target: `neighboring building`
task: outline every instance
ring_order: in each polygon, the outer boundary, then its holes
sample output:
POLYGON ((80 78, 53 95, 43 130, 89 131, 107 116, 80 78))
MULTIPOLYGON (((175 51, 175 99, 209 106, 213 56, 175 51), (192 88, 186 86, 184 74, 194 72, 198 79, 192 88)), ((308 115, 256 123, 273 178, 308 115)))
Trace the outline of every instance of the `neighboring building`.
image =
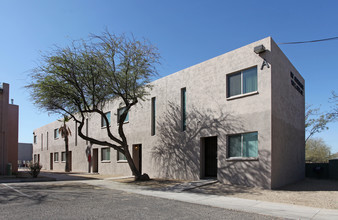
POLYGON ((18 150, 18 120, 19 108, 17 105, 9 104, 9 84, 4 83, 0 85, 0 146, 0 175, 7 175, 7 167, 10 162, 12 166, 12 172, 17 172, 18 150))
MULTIPOLYGON (((138 169, 152 177, 158 177, 194 180, 202 178, 215 178, 224 183, 238 184, 268 188, 275 188, 304 178, 305 172, 305 100, 304 80, 273 40, 269 37, 248 45, 154 81, 151 93, 147 100, 139 103, 131 109, 124 125, 131 153, 138 169)), ((119 175, 130 175, 131 172, 124 156, 109 148, 90 144, 78 137, 75 121, 67 124, 73 132, 69 142, 70 146, 72 170, 78 172, 87 172, 89 166, 86 150, 90 150, 92 156, 91 165, 91 172, 119 175)), ((57 130, 62 122, 56 121, 35 130, 33 148, 35 160, 41 162, 45 170, 64 170, 65 162, 64 141, 58 134, 57 130)), ((93 137, 107 140, 105 125, 101 120, 99 115, 90 115, 83 131, 93 137)), ((110 126, 115 133, 116 119, 123 110, 123 102, 115 100, 106 106, 107 115, 111 122, 110 126)))
POLYGON ((19 143, 18 146, 18 162, 19 166, 25 166, 28 162, 32 161, 33 149, 33 144, 31 143, 19 143))

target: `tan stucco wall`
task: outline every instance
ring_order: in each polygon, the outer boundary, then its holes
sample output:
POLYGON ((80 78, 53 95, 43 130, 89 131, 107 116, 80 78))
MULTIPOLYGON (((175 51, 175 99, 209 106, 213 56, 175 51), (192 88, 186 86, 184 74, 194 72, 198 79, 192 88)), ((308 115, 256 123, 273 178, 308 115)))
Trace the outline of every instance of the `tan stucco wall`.
MULTIPOLYGON (((152 177, 161 177, 183 179, 198 179, 203 177, 203 137, 217 136, 218 144, 218 178, 221 182, 239 184, 260 186, 271 189, 271 163, 272 129, 271 72, 273 66, 261 68, 263 57, 254 53, 253 47, 263 44, 268 51, 264 53, 268 61, 271 56, 271 37, 264 39, 206 61, 157 80, 152 83, 154 87, 148 100, 138 103, 129 113, 129 122, 124 125, 130 148, 135 144, 142 144, 142 172, 148 173, 152 177), (227 75, 257 65, 258 87, 258 92, 249 96, 243 96, 236 99, 227 99, 226 93, 227 89, 226 83, 227 75), (227 135, 258 131, 258 142, 259 158, 253 160, 243 159, 231 160, 227 158, 227 135), (186 132, 181 131, 181 88, 186 88, 187 104, 187 128, 186 132), (156 97, 156 134, 151 136, 151 97, 156 97)), ((70 123, 73 134, 70 143, 70 149, 73 153, 73 171, 87 171, 87 164, 85 155, 86 143, 78 137, 78 145, 74 147, 74 122, 70 123)), ((116 152, 111 149, 111 161, 107 163, 99 162, 99 173, 107 173, 129 175, 131 174, 127 163, 120 163, 116 161, 116 152)), ((99 115, 91 115, 89 119, 89 135, 107 141, 106 130, 101 128, 101 119, 99 115)), ((52 151, 64 151, 64 144, 62 139, 58 140, 50 139, 50 149, 42 151, 39 143, 34 145, 34 153, 40 153, 43 158, 52 151)), ((116 121, 117 110, 123 104, 117 100, 106 105, 106 109, 111 111, 111 130, 116 133, 117 126, 116 121)), ((53 129, 60 126, 61 122, 54 122, 35 130, 35 134, 46 133, 53 134, 53 129)), ((49 156, 40 161, 44 164, 49 164, 49 156)), ((54 169, 64 169, 64 165, 60 162, 54 169)), ((92 148, 102 148, 93 144, 92 148)), ((99 150, 99 161, 101 157, 101 151, 99 150)), ((49 165, 43 167, 48 169, 49 165)))
POLYGON ((278 47, 275 42, 271 41, 273 51, 271 59, 272 67, 272 135, 272 143, 273 147, 272 152, 272 188, 276 188, 283 185, 301 180, 305 177, 305 95, 305 89, 302 96, 291 84, 290 70, 299 80, 305 87, 305 82, 303 78, 296 69, 278 47))

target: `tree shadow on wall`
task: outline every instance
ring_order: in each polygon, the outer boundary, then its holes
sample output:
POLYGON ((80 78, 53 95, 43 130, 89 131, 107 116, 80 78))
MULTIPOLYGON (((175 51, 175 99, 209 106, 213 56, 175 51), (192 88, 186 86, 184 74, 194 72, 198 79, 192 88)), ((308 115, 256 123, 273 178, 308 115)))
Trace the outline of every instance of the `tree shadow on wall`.
POLYGON ((167 111, 159 120, 157 124, 157 135, 158 140, 152 150, 152 154, 154 165, 158 171, 160 177, 166 178, 185 179, 200 179, 200 168, 201 138, 203 137, 218 136, 218 146, 226 143, 226 134, 235 132, 242 128, 240 120, 229 113, 225 113, 221 108, 214 110, 209 109, 201 110, 195 107, 196 106, 189 107, 189 112, 187 112, 186 125, 186 130, 182 132, 181 108, 177 105, 171 102, 169 102, 167 111))
MULTIPOLYGON (((229 160, 222 164, 218 169, 218 173, 219 179, 225 180, 221 182, 227 183, 246 186, 257 186, 265 188, 270 188, 271 184, 270 185, 271 174, 270 169, 271 171, 271 163, 270 161, 271 155, 269 151, 262 149, 258 151, 259 155, 257 160, 229 160)), ((226 160, 226 154, 221 152, 218 158, 222 161, 226 160)), ((259 140, 260 143, 263 140, 259 140)))

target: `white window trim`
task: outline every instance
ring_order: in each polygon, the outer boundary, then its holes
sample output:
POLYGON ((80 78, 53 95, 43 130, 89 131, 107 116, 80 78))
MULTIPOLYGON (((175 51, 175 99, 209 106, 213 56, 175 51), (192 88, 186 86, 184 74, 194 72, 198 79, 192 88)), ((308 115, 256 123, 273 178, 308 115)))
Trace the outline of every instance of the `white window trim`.
MULTIPOLYGON (((241 145, 243 144, 243 136, 244 134, 255 133, 257 132, 257 136, 258 135, 258 131, 252 131, 253 132, 248 132, 233 134, 229 134, 227 140, 227 156, 226 161, 258 161, 259 159, 259 150, 257 145, 257 156, 258 157, 230 157, 229 154, 230 148, 229 141, 229 137, 237 135, 241 135, 241 145)), ((257 143, 258 145, 258 136, 257 137, 257 143)), ((242 146, 241 146, 241 150, 243 150, 242 146)))
POLYGON ((234 72, 227 74, 226 75, 226 94, 227 98, 225 99, 229 100, 236 99, 240 98, 257 94, 259 94, 258 89, 258 70, 257 66, 253 66, 251 67, 234 72), (257 90, 252 92, 247 93, 243 93, 243 71, 251 69, 256 67, 257 73, 257 90), (229 84, 228 77, 237 73, 240 73, 241 77, 241 94, 236 95, 232 96, 229 96, 228 92, 229 92, 228 88, 229 84))

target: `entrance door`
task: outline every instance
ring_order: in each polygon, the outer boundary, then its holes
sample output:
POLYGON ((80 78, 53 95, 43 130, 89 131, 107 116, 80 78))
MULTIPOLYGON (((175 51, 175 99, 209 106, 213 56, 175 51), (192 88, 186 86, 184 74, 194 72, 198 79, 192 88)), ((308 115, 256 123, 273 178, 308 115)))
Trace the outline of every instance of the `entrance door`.
POLYGON ((93 173, 98 173, 98 149, 93 149, 92 165, 93 169, 93 173))
POLYGON ((209 138, 205 138, 205 147, 204 145, 205 153, 204 151, 205 159, 205 177, 217 177, 217 137, 207 137, 209 138))
POLYGON ((69 151, 69 170, 72 171, 72 151, 69 151))
POLYGON ((136 145, 133 145, 133 160, 136 167, 139 172, 142 173, 142 145, 140 144, 136 145))
POLYGON ((50 153, 50 170, 53 170, 53 153, 50 153))

